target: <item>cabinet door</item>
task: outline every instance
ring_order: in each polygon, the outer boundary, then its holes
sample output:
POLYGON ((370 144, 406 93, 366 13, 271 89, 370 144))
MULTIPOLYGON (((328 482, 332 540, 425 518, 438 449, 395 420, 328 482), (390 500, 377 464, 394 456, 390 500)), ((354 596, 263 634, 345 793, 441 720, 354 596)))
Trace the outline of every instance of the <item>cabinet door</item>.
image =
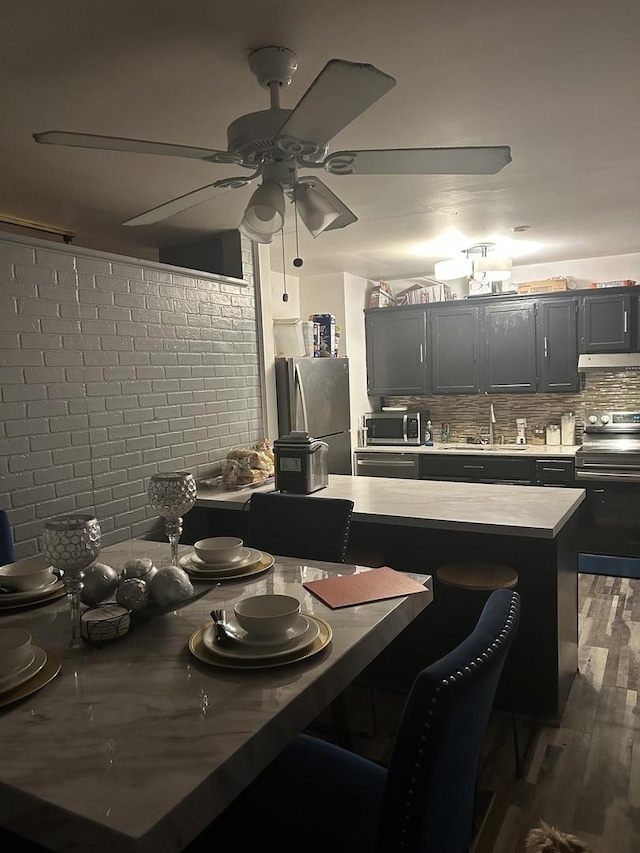
POLYGON ((579 387, 577 366, 578 356, 577 331, 577 300, 573 298, 555 298, 553 299, 541 299, 538 304, 537 319, 538 390, 544 392, 576 392, 579 387))
POLYGON ((479 325, 479 306, 470 306, 460 307, 431 307, 428 312, 429 356, 432 394, 464 394, 477 393, 480 387, 478 353, 479 325))
POLYGON ((426 349, 426 310, 422 307, 412 309, 400 308, 374 309, 365 313, 365 322, 368 394, 371 396, 389 394, 423 394, 427 392, 426 349))
POLYGON ((536 391, 536 353, 535 304, 533 300, 514 299, 490 305, 483 306, 482 326, 483 332, 484 356, 482 361, 483 375, 482 388, 489 393, 532 393, 536 391))
POLYGON ((586 353, 611 352, 626 352, 631 350, 630 314, 631 310, 631 293, 605 294, 599 293, 582 297, 580 306, 581 324, 581 332, 580 351, 586 353))

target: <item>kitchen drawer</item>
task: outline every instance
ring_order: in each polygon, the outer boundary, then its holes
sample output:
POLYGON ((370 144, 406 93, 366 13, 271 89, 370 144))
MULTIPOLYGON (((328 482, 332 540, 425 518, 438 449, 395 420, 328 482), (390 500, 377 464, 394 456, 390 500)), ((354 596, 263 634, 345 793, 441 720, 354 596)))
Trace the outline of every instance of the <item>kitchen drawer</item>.
POLYGON ((572 486, 575 485, 575 464, 574 459, 546 457, 548 458, 535 460, 535 479, 537 484, 548 484, 572 486))
POLYGON ((384 477, 410 479, 419 479, 419 459, 417 454, 405 453, 389 453, 359 452, 355 454, 356 464, 356 476, 384 477))
POLYGON ((422 456, 420 476, 424 479, 428 479, 529 484, 533 484, 535 474, 534 461, 531 457, 483 456, 479 453, 474 455, 422 456))

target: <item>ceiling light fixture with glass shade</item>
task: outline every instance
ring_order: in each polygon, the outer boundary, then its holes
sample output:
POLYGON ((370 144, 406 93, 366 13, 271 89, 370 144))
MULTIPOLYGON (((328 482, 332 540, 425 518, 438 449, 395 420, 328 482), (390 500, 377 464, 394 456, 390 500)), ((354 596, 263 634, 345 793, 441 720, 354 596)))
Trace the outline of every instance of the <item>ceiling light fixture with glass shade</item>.
POLYGON ((434 266, 434 277, 440 281, 449 281, 464 278, 487 282, 501 282, 506 281, 511 277, 512 269, 512 258, 497 251, 495 243, 478 243, 464 250, 462 254, 458 257, 436 262, 434 266))

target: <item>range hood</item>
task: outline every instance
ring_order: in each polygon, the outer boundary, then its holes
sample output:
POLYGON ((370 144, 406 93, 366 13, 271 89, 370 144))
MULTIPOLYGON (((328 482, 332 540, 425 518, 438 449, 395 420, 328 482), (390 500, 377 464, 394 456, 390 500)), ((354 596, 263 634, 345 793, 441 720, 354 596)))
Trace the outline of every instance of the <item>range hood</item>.
POLYGON ((613 372, 629 370, 640 370, 640 353, 605 353, 601 354, 579 354, 578 369, 579 372, 607 371, 613 372))

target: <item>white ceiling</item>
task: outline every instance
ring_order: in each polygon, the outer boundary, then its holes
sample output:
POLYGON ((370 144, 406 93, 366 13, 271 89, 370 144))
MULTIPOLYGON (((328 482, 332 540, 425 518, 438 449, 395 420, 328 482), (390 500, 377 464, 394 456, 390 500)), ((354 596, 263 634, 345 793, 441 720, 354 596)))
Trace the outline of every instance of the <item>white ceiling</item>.
MULTIPOLYGON (((247 56, 252 49, 273 43, 296 51, 300 68, 282 98, 282 106, 292 108, 329 58, 372 63, 397 79, 397 86, 332 140, 330 149, 510 144, 514 161, 496 176, 322 176, 360 219, 354 225, 313 239, 301 228, 300 253, 305 261, 303 275, 343 270, 372 278, 429 272, 440 255, 420 257, 417 246, 454 227, 475 243, 524 223, 531 226, 524 238, 541 242, 540 250, 521 259, 524 263, 640 252, 640 76, 638 72, 639 0, 321 0, 181 0, 175 3, 152 0, 0 0, 0 213, 64 227, 77 232, 76 244, 154 258, 158 247, 196 240, 213 231, 236 228, 251 190, 234 190, 152 227, 123 228, 122 220, 212 181, 238 172, 238 168, 165 157, 37 145, 31 134, 54 129, 132 137, 226 150, 226 128, 239 114, 268 108, 268 94, 248 71, 247 56)), ((291 221, 287 233, 287 271, 295 248, 291 221)), ((281 265, 281 247, 274 244, 274 269, 281 265)))

